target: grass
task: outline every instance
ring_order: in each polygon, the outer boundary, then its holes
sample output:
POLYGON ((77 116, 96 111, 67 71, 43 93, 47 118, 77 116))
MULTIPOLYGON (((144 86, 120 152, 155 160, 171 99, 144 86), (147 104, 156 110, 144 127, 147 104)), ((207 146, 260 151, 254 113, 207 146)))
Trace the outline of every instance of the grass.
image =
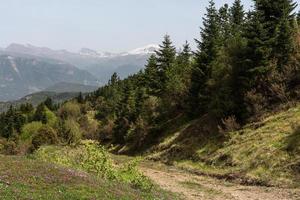
POLYGON ((24 157, 2 156, 0 154, 0 200, 26 200, 30 199, 37 200, 46 200, 50 199, 61 200, 67 200, 71 199, 78 200, 88 199, 119 200, 145 199, 149 200, 156 199, 173 199, 171 194, 170 194, 158 189, 152 191, 148 193, 133 188, 128 184, 107 180, 83 171, 57 165, 42 161, 30 159, 24 157))
POLYGON ((218 135, 216 129, 206 121, 202 119, 190 122, 182 126, 180 130, 176 130, 172 135, 168 134, 154 149, 148 156, 149 159, 158 160, 173 164, 186 169, 198 171, 205 174, 222 177, 231 176, 235 176, 254 183, 278 186, 300 187, 300 105, 296 107, 269 117, 257 123, 249 124, 238 131, 227 133, 224 135, 218 135))
POLYGON ((97 199, 138 199, 140 195, 128 187, 107 182, 82 172, 66 168, 60 167, 46 163, 21 157, 13 157, 1 156, 0 171, 0 196, 2 200, 21 199, 97 199))

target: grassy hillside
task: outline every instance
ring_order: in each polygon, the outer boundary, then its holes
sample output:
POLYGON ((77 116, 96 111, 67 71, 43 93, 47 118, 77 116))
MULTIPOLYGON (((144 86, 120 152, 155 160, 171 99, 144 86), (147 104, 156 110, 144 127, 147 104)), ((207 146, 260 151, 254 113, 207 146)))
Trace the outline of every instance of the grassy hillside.
MULTIPOLYGON (((217 134, 218 127, 206 117, 187 123, 182 122, 180 128, 170 128, 162 139, 153 147, 148 155, 148 159, 159 160, 164 162, 173 164, 200 174, 207 174, 215 177, 238 180, 243 183, 248 184, 255 184, 285 186, 299 186, 300 180, 300 131, 299 127, 300 115, 300 105, 286 111, 276 114, 266 118, 259 122, 247 125, 238 131, 221 134, 217 134)), ((177 119, 176 125, 181 124, 177 119)))
POLYGON ((160 191, 153 191, 153 193, 146 193, 133 188, 128 184, 114 182, 107 179, 104 179, 89 173, 71 168, 62 167, 61 165, 57 165, 37 160, 30 159, 22 157, 2 156, 0 154, 0 199, 5 200, 19 199, 17 200, 34 199, 42 200, 51 199, 64 200, 72 199, 76 200, 83 199, 90 199, 117 200, 122 199, 126 200, 141 199, 172 199, 174 198, 160 191))

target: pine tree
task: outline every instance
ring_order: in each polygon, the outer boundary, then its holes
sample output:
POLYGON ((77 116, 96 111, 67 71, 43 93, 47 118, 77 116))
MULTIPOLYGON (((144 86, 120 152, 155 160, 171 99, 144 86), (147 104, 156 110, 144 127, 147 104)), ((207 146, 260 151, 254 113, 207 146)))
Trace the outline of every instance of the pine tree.
POLYGON ((82 93, 83 92, 80 92, 76 99, 78 103, 82 104, 83 102, 84 104, 84 99, 82 93))
POLYGON ((172 64, 174 64, 176 55, 176 49, 173 45, 171 39, 169 35, 165 35, 162 44, 160 45, 160 49, 156 51, 157 63, 158 68, 159 72, 160 80, 163 86, 166 80, 166 72, 171 66, 172 68, 172 64))
POLYGON ((20 109, 21 112, 25 114, 27 114, 31 113, 34 109, 32 104, 28 103, 24 104, 21 104, 20 109))
POLYGON ((42 103, 38 105, 35 112, 34 116, 34 120, 36 121, 40 121, 45 124, 47 123, 47 119, 45 107, 44 103, 42 103))
POLYGON ((293 12, 296 7, 296 3, 293 2, 293 0, 279 0, 275 1, 271 0, 255 0, 255 7, 258 14, 259 20, 265 30, 267 34, 268 41, 264 44, 267 48, 271 49, 269 61, 274 58, 278 61, 278 66, 282 71, 282 65, 286 64, 289 59, 290 55, 293 51, 293 28, 294 30, 293 24, 295 15, 293 12))
POLYGON ((115 72, 114 72, 110 79, 108 83, 108 85, 113 85, 117 84, 120 80, 120 79, 117 73, 115 72))
POLYGON ((46 97, 48 98, 44 101, 44 105, 50 110, 54 110, 54 107, 52 99, 50 97, 46 97))
POLYGON ((174 111, 178 111, 182 109, 185 105, 184 102, 186 100, 185 96, 187 95, 189 86, 190 86, 191 64, 191 49, 188 42, 186 41, 187 42, 183 45, 183 49, 179 52, 177 57, 172 67, 167 70, 166 75, 167 75, 167 79, 165 85, 165 94, 163 100, 165 106, 163 106, 169 110, 169 111, 173 109, 174 111))
POLYGON ((190 44, 188 42, 187 40, 183 46, 183 47, 182 51, 179 54, 177 58, 177 61, 179 58, 179 62, 183 64, 181 65, 190 65, 191 61, 192 52, 191 49, 190 44))
POLYGON ((245 18, 245 14, 243 5, 241 4, 241 0, 235 0, 231 8, 230 9, 230 17, 231 31, 233 35, 235 35, 242 32, 245 18))
POLYGON ((253 80, 255 76, 266 74, 268 71, 268 67, 270 59, 270 55, 272 50, 270 46, 266 45, 269 39, 268 34, 260 18, 260 13, 259 11, 256 11, 248 13, 248 22, 246 25, 245 36, 247 39, 247 50, 248 48, 247 57, 248 57, 245 64, 248 66, 248 72, 253 75, 249 77, 249 80, 253 80))
POLYGON ((231 29, 230 24, 230 17, 229 8, 228 4, 226 4, 220 8, 219 11, 218 15, 219 19, 220 32, 220 36, 222 41, 222 43, 226 44, 226 42, 230 36, 231 29))
POLYGON ((200 33, 201 37, 201 40, 196 40, 198 50, 197 51, 195 56, 196 64, 193 70, 191 78, 191 88, 189 93, 190 99, 190 108, 192 113, 203 113, 207 111, 207 106, 206 106, 209 101, 209 92, 207 86, 207 81, 211 78, 212 72, 212 64, 214 60, 218 55, 220 47, 220 31, 218 14, 213 0, 211 0, 208 8, 206 16, 203 20, 203 26, 200 33))
POLYGON ((151 55, 148 60, 147 64, 146 64, 144 73, 145 79, 145 84, 151 94, 156 95, 160 93, 160 89, 162 88, 159 75, 159 71, 157 61, 157 59, 155 55, 151 55))

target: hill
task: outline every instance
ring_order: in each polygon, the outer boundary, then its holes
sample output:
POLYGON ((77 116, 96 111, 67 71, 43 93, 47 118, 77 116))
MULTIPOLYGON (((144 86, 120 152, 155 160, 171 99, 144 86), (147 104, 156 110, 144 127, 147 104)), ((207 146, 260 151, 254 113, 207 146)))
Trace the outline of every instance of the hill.
POLYGON ((70 93, 75 92, 80 93, 78 92, 86 93, 95 91, 98 87, 89 85, 78 84, 76 83, 75 83, 62 82, 58 83, 45 89, 44 90, 44 91, 60 93, 65 93, 69 92, 70 93))
POLYGON ((161 191, 161 192, 150 194, 146 194, 138 190, 131 187, 127 184, 110 181, 82 171, 36 160, 29 159, 21 157, 0 156, 0 198, 3 200, 19 199, 18 200, 34 199, 45 200, 49 199, 64 200, 72 199, 76 200, 83 199, 101 199, 105 200, 134 199, 155 199, 159 198, 168 199, 173 199, 173 197, 169 197, 161 191))
POLYGON ((197 174, 206 175, 223 179, 237 181, 243 184, 266 185, 278 186, 282 187, 287 186, 295 186, 299 187, 300 179, 300 133, 299 129, 300 111, 300 105, 276 114, 271 114, 260 121, 255 123, 248 124, 239 130, 230 132, 223 134, 218 134, 217 126, 210 119, 206 117, 189 122, 182 119, 171 120, 169 126, 161 138, 159 138, 146 154, 149 159, 163 162, 177 166, 197 174))

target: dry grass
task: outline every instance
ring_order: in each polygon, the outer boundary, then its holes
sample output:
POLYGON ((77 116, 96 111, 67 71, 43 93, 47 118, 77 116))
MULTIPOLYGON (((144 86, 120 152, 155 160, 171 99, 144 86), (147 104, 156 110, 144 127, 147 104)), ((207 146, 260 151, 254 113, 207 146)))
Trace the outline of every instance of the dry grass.
POLYGON ((161 141, 148 156, 149 159, 160 160, 166 163, 170 163, 191 170, 196 170, 204 174, 227 178, 226 175, 232 179, 235 177, 243 182, 247 183, 283 186, 299 186, 300 180, 300 133, 299 129, 300 123, 300 105, 288 110, 266 118, 260 122, 247 125, 240 130, 228 133, 224 135, 218 135, 216 130, 213 128, 213 123, 209 124, 205 119, 197 120, 181 126, 181 128, 161 141))

